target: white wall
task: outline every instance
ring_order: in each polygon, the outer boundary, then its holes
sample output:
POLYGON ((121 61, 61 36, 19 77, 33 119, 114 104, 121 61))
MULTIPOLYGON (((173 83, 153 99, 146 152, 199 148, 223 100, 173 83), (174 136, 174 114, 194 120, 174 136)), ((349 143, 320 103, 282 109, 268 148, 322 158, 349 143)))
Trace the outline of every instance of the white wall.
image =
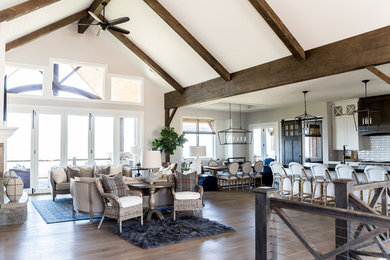
MULTIPOLYGON (((298 105, 269 110, 264 111, 252 112, 247 114, 247 120, 248 128, 250 124, 258 124, 265 123, 278 122, 279 128, 279 136, 278 140, 280 149, 281 149, 280 138, 281 140, 281 119, 294 119, 297 115, 303 114, 304 110, 303 104, 298 104, 298 105)), ((315 116, 323 117, 323 134, 322 138, 323 142, 323 157, 324 161, 329 161, 329 152, 330 146, 332 142, 328 137, 331 133, 330 128, 329 116, 328 111, 328 104, 325 102, 320 102, 316 103, 307 103, 307 112, 315 116)), ((280 150, 279 152, 278 158, 280 158, 280 150)))
MULTIPOLYGON (((146 77, 144 72, 141 68, 145 65, 140 60, 107 32, 103 32, 99 37, 95 37, 95 31, 89 30, 84 34, 78 34, 76 26, 71 26, 57 31, 49 35, 6 53, 6 62, 39 66, 43 68, 45 73, 45 84, 51 86, 50 69, 50 60, 51 58, 107 65, 107 70, 109 74, 119 74, 140 77, 144 77, 144 106, 116 104, 101 102, 69 101, 60 101, 46 98, 36 99, 16 97, 10 97, 9 100, 10 107, 17 105, 71 107, 76 108, 99 109, 133 111, 142 111, 144 115, 143 138, 144 148, 150 149, 152 140, 158 135, 160 130, 164 124, 163 91, 161 87, 157 85, 146 77)), ((109 85, 109 77, 106 77, 106 89, 109 85)))

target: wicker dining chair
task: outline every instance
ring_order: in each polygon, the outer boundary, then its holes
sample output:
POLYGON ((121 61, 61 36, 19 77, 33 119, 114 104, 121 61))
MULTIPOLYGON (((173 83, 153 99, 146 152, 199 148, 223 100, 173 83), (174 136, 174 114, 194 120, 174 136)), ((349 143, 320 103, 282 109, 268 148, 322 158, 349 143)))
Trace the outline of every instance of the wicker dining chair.
POLYGON ((259 161, 256 161, 253 168, 253 172, 250 173, 251 179, 252 177, 253 187, 256 188, 256 181, 259 180, 260 180, 260 186, 263 186, 262 178, 263 176, 262 174, 264 163, 262 160, 257 160, 259 161))
POLYGON ((225 182, 226 184, 227 182, 229 191, 230 191, 231 183, 235 183, 236 187, 236 190, 238 190, 238 186, 237 181, 238 180, 237 175, 239 167, 239 166, 238 162, 234 162, 230 164, 228 168, 228 172, 225 172, 217 175, 217 178, 220 186, 222 187, 225 182))
POLYGON ((279 183, 279 193, 282 198, 289 196, 291 200, 292 198, 292 193, 293 195, 292 187, 293 189, 293 184, 292 182, 294 181, 291 175, 289 176, 286 170, 282 164, 276 161, 274 161, 270 163, 270 165, 274 179, 272 187, 274 187, 274 186, 277 180, 279 183))
POLYGON ((107 217, 117 219, 119 226, 119 232, 122 233, 122 223, 123 221, 137 217, 140 217, 141 221, 141 225, 143 225, 143 197, 141 191, 129 190, 128 192, 128 196, 123 197, 119 197, 113 194, 109 193, 105 193, 101 179, 97 177, 96 182, 97 188, 102 197, 105 207, 103 215, 98 227, 99 230, 106 216, 107 217))
POLYGON ((251 178, 250 174, 252 169, 252 163, 249 161, 245 161, 241 166, 241 171, 237 173, 237 177, 241 182, 241 186, 243 190, 244 188, 244 183, 248 185, 248 187, 250 186, 251 178))
POLYGON ((312 201, 322 203, 326 205, 330 203, 335 201, 335 188, 332 177, 328 169, 325 165, 318 163, 313 163, 311 166, 311 170, 313 177, 313 194, 312 201))
POLYGON ((308 175, 304 167, 300 164, 296 162, 291 162, 289 165, 289 169, 290 169, 294 177, 298 180, 294 182, 294 185, 299 185, 299 199, 303 201, 309 198, 310 202, 313 202, 312 196, 313 192, 313 189, 312 180, 308 175))

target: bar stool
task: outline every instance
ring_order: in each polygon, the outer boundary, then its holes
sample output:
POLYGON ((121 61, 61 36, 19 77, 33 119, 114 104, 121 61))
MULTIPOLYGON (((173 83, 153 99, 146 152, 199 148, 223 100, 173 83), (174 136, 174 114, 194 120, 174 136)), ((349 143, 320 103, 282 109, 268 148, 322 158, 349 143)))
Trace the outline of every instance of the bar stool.
POLYGON ((293 191, 292 189, 294 185, 293 184, 293 177, 288 175, 286 170, 282 164, 276 161, 274 161, 270 163, 270 165, 274 179, 272 188, 274 186, 277 179, 279 182, 279 192, 281 197, 283 198, 287 196, 289 196, 291 200, 293 195, 293 191))
POLYGON ((308 176, 304 167, 300 164, 295 162, 291 162, 289 165, 289 168, 294 176, 300 179, 297 183, 299 183, 299 192, 300 190, 299 196, 300 200, 304 201, 305 199, 309 199, 311 203, 313 202, 312 197, 313 192, 312 181, 308 176))
POLYGON ((325 165, 318 163, 314 163, 311 165, 311 169, 313 177, 313 195, 312 199, 314 202, 318 202, 323 203, 326 205, 330 202, 334 202, 335 200, 335 187, 333 181, 333 180, 328 169, 325 165))
MULTIPOLYGON (((356 183, 354 184, 359 184, 359 182, 355 169, 354 170, 351 166, 344 164, 339 164, 337 165, 336 165, 335 169, 337 176, 338 179, 345 179, 352 180, 356 183)), ((362 191, 354 191, 354 195, 363 200, 364 196, 364 194, 368 194, 367 191, 360 190, 362 191)))
MULTIPOLYGON (((368 166, 364 169, 364 173, 368 183, 383 181, 388 181, 389 179, 388 173, 387 172, 384 168, 377 166, 368 166)), ((369 204, 371 200, 371 198, 374 194, 374 189, 370 189, 367 196, 367 200, 364 201, 368 204, 369 204)), ((379 204, 380 203, 381 205, 381 197, 380 196, 377 203, 379 204)), ((388 198, 390 198, 389 195, 388 198)))

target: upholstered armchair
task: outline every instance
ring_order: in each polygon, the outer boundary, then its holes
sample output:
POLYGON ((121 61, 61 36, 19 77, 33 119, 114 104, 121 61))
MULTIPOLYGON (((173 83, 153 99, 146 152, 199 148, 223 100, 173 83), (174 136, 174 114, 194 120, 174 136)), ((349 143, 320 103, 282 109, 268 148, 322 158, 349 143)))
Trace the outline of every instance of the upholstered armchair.
POLYGON ((176 211, 193 211, 200 210, 201 214, 201 217, 203 217, 203 187, 198 185, 197 184, 197 174, 196 172, 185 175, 181 173, 177 172, 175 176, 176 186, 175 188, 172 188, 172 193, 174 201, 173 218, 174 222, 176 219, 176 211))
POLYGON ((96 185, 98 190, 103 198, 103 202, 105 206, 104 212, 101 220, 98 226, 98 230, 106 217, 117 219, 119 226, 119 230, 122 234, 122 222, 131 218, 140 217, 142 226, 143 224, 143 199, 141 191, 127 190, 127 196, 122 197, 109 193, 105 193, 101 179, 96 179, 96 185))

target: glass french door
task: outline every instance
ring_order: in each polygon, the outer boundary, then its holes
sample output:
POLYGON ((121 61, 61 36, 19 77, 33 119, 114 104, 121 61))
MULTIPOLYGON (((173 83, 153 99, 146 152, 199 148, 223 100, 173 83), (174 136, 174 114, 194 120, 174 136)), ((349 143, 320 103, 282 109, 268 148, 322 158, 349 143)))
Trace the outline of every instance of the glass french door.
POLYGON ((95 116, 94 119, 94 162, 98 165, 105 165, 113 163, 114 141, 114 118, 106 116, 95 116))
POLYGON ((89 132, 91 128, 90 116, 86 115, 68 115, 67 120, 67 153, 68 157, 67 165, 73 165, 84 166, 88 165, 89 159, 89 132))
POLYGON ((6 150, 7 148, 6 169, 9 171, 14 171, 22 180, 24 184, 24 188, 27 192, 31 192, 32 186, 33 186, 31 172, 31 140, 32 118, 32 113, 16 113, 8 113, 7 125, 11 127, 18 127, 18 129, 7 141, 6 150))
POLYGON ((253 130, 253 141, 252 145, 254 160, 259 159, 263 160, 266 158, 271 158, 276 159, 277 153, 277 131, 275 126, 269 125, 265 125, 263 126, 256 126, 253 130))
POLYGON ((36 192, 45 191, 49 190, 50 185, 48 177, 49 177, 49 173, 52 167, 61 165, 61 114, 51 113, 35 112, 35 117, 36 119, 33 126, 33 131, 35 132, 36 140, 36 145, 34 145, 33 153, 36 157, 35 174, 34 178, 36 192))

